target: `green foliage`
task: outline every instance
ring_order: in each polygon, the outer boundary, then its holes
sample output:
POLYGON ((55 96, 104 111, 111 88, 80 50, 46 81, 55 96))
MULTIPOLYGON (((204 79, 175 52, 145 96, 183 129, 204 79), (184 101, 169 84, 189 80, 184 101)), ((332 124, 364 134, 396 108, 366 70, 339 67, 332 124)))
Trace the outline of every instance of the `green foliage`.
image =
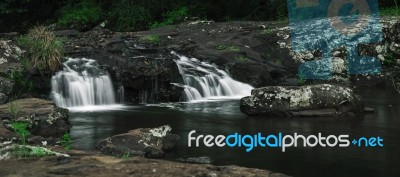
POLYGON ((245 56, 239 55, 241 56, 237 56, 233 59, 235 59, 235 61, 242 62, 250 61, 250 59, 245 56))
POLYGON ((56 153, 45 148, 41 147, 32 146, 22 145, 16 145, 11 148, 12 149, 4 150, 0 150, 0 154, 4 154, 7 152, 1 152, 3 151, 7 151, 9 152, 11 156, 21 158, 32 157, 36 157, 36 158, 40 157, 44 157, 49 156, 56 155, 56 153))
POLYGON ((268 35, 273 33, 277 30, 276 29, 268 28, 263 30, 260 32, 260 33, 264 35, 268 35))
POLYGON ((40 70, 49 70, 53 72, 57 71, 62 63, 63 57, 63 43, 62 39, 57 37, 50 31, 46 27, 42 26, 38 26, 33 28, 34 29, 29 30, 29 33, 23 36, 18 39, 18 44, 23 47, 28 51, 25 52, 23 57, 27 59, 25 62, 29 63, 29 65, 37 68, 40 70))
POLYGON ((11 70, 10 77, 11 79, 18 83, 19 82, 22 80, 23 80, 23 75, 22 70, 16 69, 15 70, 11 70))
POLYGON ((282 66, 283 62, 283 59, 281 58, 277 59, 276 62, 277 64, 281 64, 282 66))
POLYGON ((395 7, 388 7, 384 8, 380 8, 380 15, 383 16, 400 16, 400 9, 399 9, 395 7))
POLYGON ((131 158, 130 157, 130 153, 128 152, 124 154, 121 158, 126 160, 127 159, 131 158))
POLYGON ((151 43, 156 44, 160 42, 160 37, 156 35, 146 35, 148 36, 144 36, 142 39, 142 40, 147 41, 151 43))
POLYGON ((10 116, 14 118, 15 119, 17 118, 21 110, 19 103, 15 101, 12 101, 9 105, 9 112, 10 116))
POLYGON ((84 1, 80 1, 78 4, 72 5, 70 4, 65 7, 62 11, 62 15, 58 22, 60 24, 64 26, 83 26, 89 24, 93 24, 97 22, 101 19, 102 14, 102 10, 100 6, 93 0, 82 0, 84 1))
POLYGON ((154 28, 161 27, 169 25, 176 24, 183 21, 189 14, 189 10, 188 7, 181 7, 171 11, 167 12, 162 15, 164 21, 160 22, 156 22, 151 25, 151 28, 154 28))
POLYGON ((30 2, 32 0, 3 0, 3 2, 0 2, 0 14, 5 14, 18 13, 22 13, 27 11, 27 9, 20 6, 15 7, 14 8, 15 4, 21 3, 19 4, 26 4, 30 2))
POLYGON ((60 142, 62 146, 63 146, 65 150, 69 150, 73 147, 71 145, 72 143, 71 138, 69 133, 65 133, 62 138, 60 142))
POLYGON ((120 0, 113 8, 109 14, 109 21, 114 30, 119 31, 134 31, 136 30, 147 29, 151 21, 151 17, 149 11, 145 8, 139 5, 133 1, 127 0, 120 0))
MULTIPOLYGON (((29 91, 30 93, 33 89, 34 85, 33 86, 33 81, 25 77, 27 72, 22 69, 14 69, 13 71, 12 69, 8 77, 14 81, 16 85, 17 95, 21 95, 23 93, 29 91)), ((27 61, 21 59, 20 61, 22 65, 24 65, 23 61, 27 61)), ((27 66, 25 69, 25 70, 28 69, 29 66, 27 66)))
POLYGON ((24 122, 13 122, 11 125, 11 126, 14 130, 16 134, 20 136, 21 140, 21 143, 24 144, 26 143, 26 137, 30 135, 31 134, 28 130, 27 127, 28 129, 28 124, 24 122))
POLYGON ((395 59, 393 55, 393 52, 389 51, 385 56, 384 58, 385 58, 384 62, 382 63, 385 65, 391 65, 395 63, 395 59))
POLYGON ((220 45, 219 47, 218 45, 216 49, 218 50, 222 50, 235 52, 239 52, 240 50, 241 49, 237 46, 233 45, 220 45))
POLYGON ((305 80, 304 76, 305 77, 302 71, 300 69, 299 71, 299 75, 298 73, 299 79, 299 83, 300 85, 304 85, 306 80, 305 80))

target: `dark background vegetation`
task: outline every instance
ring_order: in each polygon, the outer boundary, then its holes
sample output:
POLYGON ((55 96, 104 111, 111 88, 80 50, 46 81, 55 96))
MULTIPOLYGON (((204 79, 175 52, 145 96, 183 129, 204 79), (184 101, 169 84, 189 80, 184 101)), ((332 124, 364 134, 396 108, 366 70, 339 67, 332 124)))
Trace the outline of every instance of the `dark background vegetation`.
MULTIPOLYGON (((145 30, 150 28, 154 28, 180 22, 186 17, 196 17, 203 19, 218 21, 245 20, 263 21, 276 20, 284 20, 287 16, 286 0, 1 0, 0 5, 0 32, 24 32, 33 26, 45 24, 56 24, 57 28, 61 28, 76 29, 82 31, 88 30, 106 20, 108 28, 118 31, 130 31, 145 30)), ((392 8, 396 6, 396 1, 400 2, 400 0, 388 0, 386 1, 379 1, 380 7, 387 14, 399 13, 392 8)))

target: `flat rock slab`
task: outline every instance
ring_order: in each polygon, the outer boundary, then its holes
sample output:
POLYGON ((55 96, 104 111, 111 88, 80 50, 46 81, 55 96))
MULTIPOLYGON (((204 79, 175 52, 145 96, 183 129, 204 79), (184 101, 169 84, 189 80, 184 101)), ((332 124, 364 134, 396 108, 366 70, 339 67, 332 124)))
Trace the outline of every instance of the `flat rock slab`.
POLYGON ((217 166, 201 164, 191 164, 152 159, 148 159, 141 157, 134 157, 127 159, 116 158, 109 156, 89 154, 81 155, 72 154, 70 158, 60 157, 50 157, 38 159, 31 159, 10 160, 0 161, 0 176, 6 176, 10 175, 17 176, 28 176, 32 177, 53 176, 92 176, 99 177, 122 176, 159 177, 178 177, 182 176, 187 177, 257 177, 288 177, 285 175, 265 170, 233 166, 217 166))
POLYGON ((361 97, 355 94, 350 88, 326 84, 319 85, 299 86, 274 86, 255 89, 252 92, 252 96, 241 98, 240 108, 242 112, 250 116, 263 115, 288 116, 300 117, 327 116, 354 115, 357 113, 361 113, 364 111, 361 97))
POLYGON ((51 101, 44 100, 35 98, 29 98, 25 99, 17 100, 16 101, 2 105, 0 105, 0 118, 5 126, 10 129, 11 123, 15 121, 19 121, 26 122, 29 126, 29 131, 34 135, 38 135, 47 137, 50 136, 56 136, 61 135, 69 131, 71 126, 69 122, 69 112, 67 109, 61 108, 57 106, 51 101), (18 111, 15 117, 10 115, 11 106, 18 111))

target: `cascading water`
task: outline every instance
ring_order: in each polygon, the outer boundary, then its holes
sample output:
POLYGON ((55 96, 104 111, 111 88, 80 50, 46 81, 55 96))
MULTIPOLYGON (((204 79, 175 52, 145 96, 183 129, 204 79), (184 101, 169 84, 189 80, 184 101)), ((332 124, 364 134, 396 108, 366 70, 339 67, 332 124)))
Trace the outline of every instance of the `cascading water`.
MULTIPOLYGON (((77 59, 69 58, 63 65, 63 70, 58 72, 53 76, 51 81, 52 87, 51 97, 58 106, 65 107, 91 106, 98 105, 108 105, 116 103, 115 93, 111 79, 108 73, 104 70, 100 69, 96 61, 91 59, 77 59)), ((121 89, 120 92, 124 92, 121 89)))
POLYGON ((253 87, 247 84, 237 81, 233 79, 224 71, 219 69, 214 65, 204 62, 202 62, 194 58, 189 58, 178 54, 174 52, 171 54, 178 56, 180 60, 175 60, 178 67, 179 71, 183 78, 184 85, 175 83, 175 85, 183 88, 185 96, 188 101, 207 100, 214 99, 235 99, 251 95, 251 91, 253 87))

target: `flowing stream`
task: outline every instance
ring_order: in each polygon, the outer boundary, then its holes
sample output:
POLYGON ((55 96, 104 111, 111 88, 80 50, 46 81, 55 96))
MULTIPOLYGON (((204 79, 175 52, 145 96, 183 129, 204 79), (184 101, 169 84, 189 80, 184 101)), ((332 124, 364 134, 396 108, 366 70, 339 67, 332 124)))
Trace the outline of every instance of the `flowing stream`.
POLYGON ((175 61, 178 67, 180 73, 183 79, 184 85, 176 83, 174 83, 176 86, 183 87, 185 96, 187 101, 191 102, 196 101, 218 99, 239 99, 243 97, 251 95, 251 91, 253 87, 249 85, 235 80, 230 77, 228 73, 222 70, 218 69, 215 65, 200 61, 194 58, 189 58, 185 56, 173 52, 171 53, 175 55, 180 58, 175 61))

